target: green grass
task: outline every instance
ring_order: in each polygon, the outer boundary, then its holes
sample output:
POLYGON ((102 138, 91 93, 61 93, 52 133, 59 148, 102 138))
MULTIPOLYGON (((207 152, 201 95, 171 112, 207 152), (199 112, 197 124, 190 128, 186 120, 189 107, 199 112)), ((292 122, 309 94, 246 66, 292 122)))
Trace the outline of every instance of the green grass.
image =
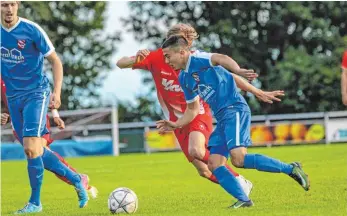
MULTIPOLYGON (((109 194, 113 189, 123 186, 133 189, 139 197, 139 208, 136 215, 173 215, 177 216, 190 215, 231 215, 235 216, 284 215, 288 216, 347 215, 346 207, 347 188, 346 184, 347 168, 347 145, 326 145, 267 148, 252 148, 250 152, 262 153, 288 162, 301 161, 305 171, 309 174, 311 181, 311 190, 307 193, 292 179, 283 174, 275 174, 259 172, 255 170, 236 170, 253 182, 254 188, 251 197, 256 205, 252 208, 232 210, 226 208, 235 201, 219 186, 199 177, 193 166, 188 163, 182 153, 135 154, 113 157, 68 158, 69 162, 81 172, 89 174, 92 184, 98 188, 100 193, 98 199, 90 201, 86 209, 78 209, 77 197, 72 187, 67 185, 59 180, 51 173, 45 172, 42 194, 43 212, 37 215, 53 216, 88 215, 110 215, 107 206, 107 199, 109 194)), ((1 183, 2 215, 8 215, 24 205, 29 195, 29 185, 26 168, 26 161, 1 162, 2 168, 1 183)))

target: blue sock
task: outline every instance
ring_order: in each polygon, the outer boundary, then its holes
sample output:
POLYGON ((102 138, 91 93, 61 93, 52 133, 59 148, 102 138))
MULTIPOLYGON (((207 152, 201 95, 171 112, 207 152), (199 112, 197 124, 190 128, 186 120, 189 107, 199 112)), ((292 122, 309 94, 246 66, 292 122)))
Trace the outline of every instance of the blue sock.
POLYGON ((28 163, 28 166, 27 166, 30 183, 31 189, 31 196, 29 202, 33 204, 38 206, 41 204, 40 200, 40 196, 41 188, 43 177, 44 168, 43 163, 41 156, 38 157, 30 159, 27 159, 28 163))
POLYGON ((293 171, 293 166, 289 164, 284 163, 276 159, 268 157, 263 155, 257 154, 246 154, 244 160, 244 168, 251 169, 256 169, 260 171, 270 172, 277 173, 284 173, 289 174, 293 171))
POLYGON ((230 194, 237 199, 241 201, 249 201, 249 199, 243 190, 240 184, 233 174, 224 166, 221 166, 219 167, 213 171, 213 175, 216 177, 220 185, 230 194))
POLYGON ((79 174, 74 172, 68 168, 65 164, 63 164, 55 154, 45 148, 44 147, 44 151, 42 157, 44 168, 59 175, 60 176, 62 176, 69 180, 73 185, 75 185, 81 182, 81 178, 79 174))

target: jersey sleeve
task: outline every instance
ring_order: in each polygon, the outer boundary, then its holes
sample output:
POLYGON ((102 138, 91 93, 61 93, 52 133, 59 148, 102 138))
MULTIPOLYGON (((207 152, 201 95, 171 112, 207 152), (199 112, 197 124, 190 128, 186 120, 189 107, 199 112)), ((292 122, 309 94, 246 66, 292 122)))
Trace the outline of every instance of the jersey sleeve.
POLYGON ((212 60, 211 60, 213 53, 209 53, 200 51, 196 51, 193 55, 193 56, 197 62, 197 64, 201 67, 213 67, 214 65, 212 64, 212 60))
POLYGON ((341 67, 344 69, 347 69, 347 51, 345 51, 343 56, 342 63, 341 67))
POLYGON ((44 56, 45 57, 49 56, 50 54, 54 52, 55 49, 52 43, 46 33, 40 26, 36 24, 34 30, 35 28, 34 38, 34 42, 37 48, 44 56))
POLYGON ((133 63, 132 69, 137 69, 148 70, 149 72, 150 68, 150 64, 152 56, 151 53, 146 57, 146 58, 141 61, 134 64, 133 63))
POLYGON ((183 74, 184 73, 182 70, 179 76, 179 82, 182 89, 184 93, 185 99, 187 103, 187 104, 192 103, 199 99, 199 95, 197 93, 192 91, 193 90, 188 89, 186 85, 185 86, 185 82, 183 74))

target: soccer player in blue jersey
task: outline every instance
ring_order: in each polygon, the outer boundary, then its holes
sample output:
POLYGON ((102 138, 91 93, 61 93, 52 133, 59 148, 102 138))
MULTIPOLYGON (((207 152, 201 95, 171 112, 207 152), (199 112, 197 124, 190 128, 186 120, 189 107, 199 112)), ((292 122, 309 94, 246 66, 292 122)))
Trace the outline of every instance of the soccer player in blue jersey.
POLYGON ((1 1, 1 76, 7 88, 8 107, 13 126, 24 148, 25 153, 27 157, 27 167, 31 189, 31 195, 28 204, 23 208, 16 212, 17 214, 32 213, 43 211, 40 199, 40 194, 43 177, 44 168, 68 179, 74 186, 78 194, 80 207, 85 207, 89 199, 87 192, 82 183, 81 176, 72 171, 66 166, 60 162, 57 156, 47 149, 43 148, 43 140, 42 136, 49 132, 47 131, 45 117, 49 106, 56 109, 60 107, 60 98, 63 74, 63 70, 61 62, 55 51, 53 46, 47 35, 39 25, 26 19, 17 16, 18 6, 19 3, 15 1, 1 1), (49 82, 43 71, 43 65, 44 57, 46 57, 52 66, 54 81, 54 89, 52 95, 50 92, 49 82))
POLYGON ((184 92, 188 107, 182 117, 175 122, 163 120, 157 122, 160 133, 182 127, 192 121, 199 112, 199 97, 209 104, 217 121, 217 126, 209 139, 210 157, 208 163, 209 168, 216 177, 221 185, 226 191, 237 199, 231 208, 249 207, 254 204, 243 191, 239 183, 231 173, 226 169, 225 165, 230 154, 232 164, 238 168, 255 169, 261 171, 279 173, 285 173, 294 179, 307 191, 310 186, 308 177, 301 168, 300 164, 296 162, 289 164, 280 161, 260 154, 248 154, 246 146, 251 145, 250 133, 251 115, 250 109, 244 98, 238 91, 233 77, 228 70, 233 67, 233 63, 227 56, 197 51, 193 53, 190 52, 187 40, 181 36, 172 36, 164 42, 162 46, 164 55, 167 63, 174 69, 181 69, 179 80, 181 86, 184 92), (230 68, 225 68, 219 65, 228 66, 230 68))

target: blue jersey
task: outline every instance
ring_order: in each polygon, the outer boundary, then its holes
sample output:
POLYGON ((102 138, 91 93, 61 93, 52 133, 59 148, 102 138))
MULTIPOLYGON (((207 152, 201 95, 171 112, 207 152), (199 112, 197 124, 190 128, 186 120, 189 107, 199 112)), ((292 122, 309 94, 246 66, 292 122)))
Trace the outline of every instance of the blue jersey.
POLYGON ((39 25, 33 22, 23 18, 19 18, 19 20, 12 28, 8 29, 1 25, 1 76, 5 83, 7 90, 6 94, 10 98, 36 92, 41 92, 46 91, 49 87, 49 82, 43 71, 43 62, 45 57, 51 54, 55 50, 47 35, 39 25))
POLYGON ((196 51, 190 55, 185 69, 180 72, 179 81, 184 92, 187 103, 191 103, 200 96, 206 103, 208 103, 214 114, 217 120, 222 120, 218 116, 223 109, 229 108, 238 111, 245 111, 250 112, 249 107, 245 100, 238 90, 232 75, 228 70, 220 66, 213 66, 211 60, 212 53, 196 51))

